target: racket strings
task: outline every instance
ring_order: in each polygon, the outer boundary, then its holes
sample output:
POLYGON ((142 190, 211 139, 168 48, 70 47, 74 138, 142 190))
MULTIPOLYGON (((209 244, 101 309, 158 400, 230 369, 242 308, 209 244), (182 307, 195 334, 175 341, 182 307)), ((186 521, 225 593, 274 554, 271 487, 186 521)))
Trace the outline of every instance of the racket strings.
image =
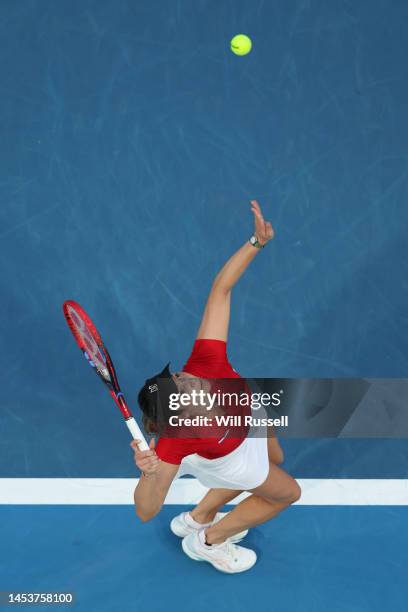
POLYGON ((85 356, 87 358, 91 365, 95 366, 98 371, 104 377, 106 381, 110 382, 110 377, 108 369, 106 366, 106 359, 84 320, 79 315, 71 306, 69 313, 74 333, 80 338, 85 356))

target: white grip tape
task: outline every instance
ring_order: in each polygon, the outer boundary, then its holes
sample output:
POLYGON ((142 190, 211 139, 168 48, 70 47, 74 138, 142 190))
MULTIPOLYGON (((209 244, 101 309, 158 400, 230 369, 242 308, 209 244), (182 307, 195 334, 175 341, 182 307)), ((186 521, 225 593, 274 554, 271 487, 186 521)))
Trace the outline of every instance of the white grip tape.
POLYGON ((133 438, 142 441, 138 445, 139 450, 144 451, 150 449, 138 425, 133 417, 131 417, 125 421, 130 432, 133 438))

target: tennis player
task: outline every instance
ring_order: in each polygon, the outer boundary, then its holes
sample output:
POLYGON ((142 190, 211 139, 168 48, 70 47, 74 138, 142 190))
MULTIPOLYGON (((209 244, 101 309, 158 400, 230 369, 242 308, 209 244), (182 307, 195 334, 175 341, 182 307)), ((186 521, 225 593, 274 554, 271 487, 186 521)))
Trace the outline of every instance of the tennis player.
MULTIPOLYGON (((249 570, 256 563, 256 552, 236 543, 243 539, 250 528, 264 523, 298 500, 301 493, 298 483, 278 465, 283 462, 283 453, 276 437, 267 435, 232 437, 226 431, 215 437, 168 437, 161 435, 156 443, 152 438, 149 451, 139 451, 136 441, 131 441, 135 462, 142 473, 134 493, 136 513, 142 521, 149 521, 160 511, 171 484, 175 478, 187 473, 196 477, 209 491, 197 506, 190 512, 183 512, 172 520, 170 527, 174 534, 182 538, 182 549, 193 560, 209 562, 221 572, 234 573, 249 570), (222 513, 218 510, 245 491, 251 493, 228 513, 222 513)), ((144 427, 148 433, 157 433, 159 405, 168 402, 172 393, 189 393, 198 388, 204 388, 209 379, 234 379, 241 378, 229 363, 226 352, 230 312, 231 291, 248 266, 274 236, 272 225, 264 220, 259 202, 252 200, 251 205, 255 224, 254 235, 226 263, 214 279, 192 352, 182 371, 171 373, 168 365, 158 374, 147 380, 138 397, 143 416, 144 427)), ((182 415, 190 413, 187 407, 182 415)), ((262 295, 262 282, 258 294, 262 295)))

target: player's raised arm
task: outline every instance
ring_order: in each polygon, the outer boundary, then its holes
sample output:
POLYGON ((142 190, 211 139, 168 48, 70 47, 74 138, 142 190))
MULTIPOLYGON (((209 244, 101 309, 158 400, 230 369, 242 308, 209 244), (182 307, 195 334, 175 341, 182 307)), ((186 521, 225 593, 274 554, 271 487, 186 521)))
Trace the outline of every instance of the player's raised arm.
POLYGON ((274 231, 270 222, 264 221, 260 205, 256 200, 251 200, 251 209, 254 215, 254 234, 225 264, 215 278, 209 295, 199 330, 197 334, 197 339, 216 339, 226 341, 228 336, 228 331, 230 312, 230 304, 231 290, 256 255, 274 235, 274 231))

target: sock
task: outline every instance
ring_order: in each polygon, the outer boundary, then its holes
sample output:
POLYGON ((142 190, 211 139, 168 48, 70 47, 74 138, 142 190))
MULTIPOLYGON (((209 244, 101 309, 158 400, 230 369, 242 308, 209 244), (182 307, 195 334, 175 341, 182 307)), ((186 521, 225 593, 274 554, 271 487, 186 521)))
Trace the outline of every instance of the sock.
POLYGON ((195 529, 199 529, 212 524, 211 522, 202 524, 203 523, 199 523, 193 519, 190 513, 187 513, 185 516, 185 520, 188 525, 195 528, 195 529))

